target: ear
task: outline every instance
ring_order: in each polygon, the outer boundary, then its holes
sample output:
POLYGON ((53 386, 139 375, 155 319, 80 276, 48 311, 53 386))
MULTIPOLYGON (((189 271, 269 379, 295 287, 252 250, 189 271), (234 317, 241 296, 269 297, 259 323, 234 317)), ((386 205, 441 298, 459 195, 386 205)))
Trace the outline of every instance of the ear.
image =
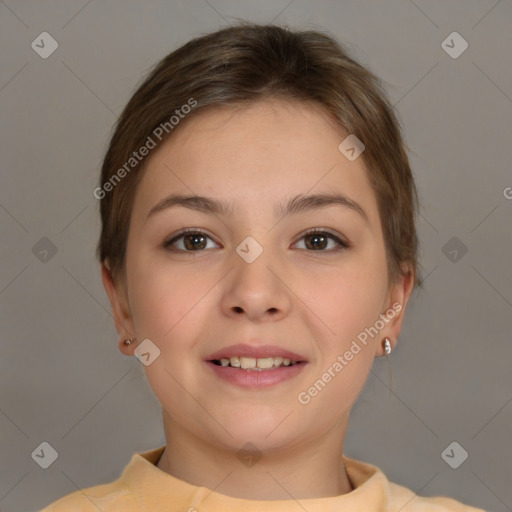
POLYGON ((133 351, 136 344, 127 345, 124 343, 126 339, 133 339, 135 331, 126 290, 125 283, 120 280, 115 281, 109 268, 108 260, 101 264, 101 265, 101 273, 102 281, 110 302, 114 318, 115 328, 119 335, 119 339, 118 343, 119 349, 122 353, 129 356, 133 356, 133 351))
POLYGON ((397 343, 402 327, 406 307, 414 287, 415 276, 414 271, 410 265, 406 265, 402 273, 397 280, 391 287, 388 293, 382 317, 389 319, 380 333, 379 341, 376 345, 376 355, 380 356, 385 355, 382 342, 386 336, 391 341, 391 348, 394 349, 397 343))

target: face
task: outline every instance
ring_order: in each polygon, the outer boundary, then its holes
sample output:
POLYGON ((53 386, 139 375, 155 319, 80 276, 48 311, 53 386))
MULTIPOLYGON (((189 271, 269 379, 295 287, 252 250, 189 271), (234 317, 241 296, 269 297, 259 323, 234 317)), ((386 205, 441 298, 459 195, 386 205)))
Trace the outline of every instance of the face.
MULTIPOLYGON (((309 442, 345 424, 351 407, 362 389, 375 355, 382 355, 382 341, 387 335, 395 345, 412 282, 401 279, 391 287, 388 279, 385 249, 375 194, 370 186, 362 158, 350 162, 337 148, 347 134, 342 132, 322 110, 302 104, 277 100, 195 114, 149 158, 133 206, 126 256, 126 286, 115 285, 104 268, 103 277, 122 340, 134 337, 138 343, 147 339, 161 354, 144 369, 150 385, 172 423, 215 447, 238 449, 250 441, 260 449, 277 450, 309 442), (218 366, 223 350, 235 345, 247 345, 230 350, 227 356, 260 355, 274 359, 288 350, 300 364, 260 371, 218 366), (171 195, 204 196, 212 201, 190 200, 185 204, 161 203, 171 195), (291 199, 314 195, 338 197, 337 201, 295 201, 288 207, 291 199), (222 202, 226 211, 211 205, 222 202)), ((120 342, 122 352, 133 355, 133 344, 127 347, 120 342)))

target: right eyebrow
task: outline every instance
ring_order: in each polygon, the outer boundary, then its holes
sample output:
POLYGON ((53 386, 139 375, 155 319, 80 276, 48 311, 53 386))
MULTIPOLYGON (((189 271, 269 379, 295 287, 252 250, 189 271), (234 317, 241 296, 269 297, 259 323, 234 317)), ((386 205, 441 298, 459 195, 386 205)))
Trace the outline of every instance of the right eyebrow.
POLYGON ((206 213, 211 213, 217 215, 228 216, 232 215, 233 209, 233 205, 228 203, 204 196, 172 194, 165 198, 158 203, 151 209, 146 218, 146 220, 157 213, 167 209, 179 206, 206 213))

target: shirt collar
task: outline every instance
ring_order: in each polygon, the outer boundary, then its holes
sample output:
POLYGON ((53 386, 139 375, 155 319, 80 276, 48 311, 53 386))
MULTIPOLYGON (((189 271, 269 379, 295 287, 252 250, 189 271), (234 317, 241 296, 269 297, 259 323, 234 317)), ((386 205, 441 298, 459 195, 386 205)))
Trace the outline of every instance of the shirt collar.
POLYGON ((347 494, 335 497, 289 500, 257 501, 236 498, 221 494, 204 487, 199 487, 177 478, 161 470, 155 466, 166 446, 162 446, 152 450, 133 454, 130 462, 125 468, 120 479, 136 496, 144 512, 169 511, 169 503, 178 509, 186 511, 195 507, 198 512, 220 511, 225 512, 237 512, 241 510, 248 512, 304 512, 332 512, 344 509, 354 512, 373 510, 385 510, 390 493, 388 480, 378 467, 343 456, 342 458, 354 490, 347 494))

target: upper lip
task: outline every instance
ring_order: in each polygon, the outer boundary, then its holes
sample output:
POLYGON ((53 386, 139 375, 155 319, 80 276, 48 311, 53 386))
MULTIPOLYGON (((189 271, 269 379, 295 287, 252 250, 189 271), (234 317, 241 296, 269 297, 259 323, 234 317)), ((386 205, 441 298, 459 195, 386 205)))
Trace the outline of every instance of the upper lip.
POLYGON ((229 346, 209 355, 206 359, 207 361, 218 360, 222 358, 239 357, 266 358, 264 357, 278 357, 287 358, 295 362, 306 361, 305 357, 281 347, 273 345, 258 345, 258 346, 243 344, 238 344, 229 346))

